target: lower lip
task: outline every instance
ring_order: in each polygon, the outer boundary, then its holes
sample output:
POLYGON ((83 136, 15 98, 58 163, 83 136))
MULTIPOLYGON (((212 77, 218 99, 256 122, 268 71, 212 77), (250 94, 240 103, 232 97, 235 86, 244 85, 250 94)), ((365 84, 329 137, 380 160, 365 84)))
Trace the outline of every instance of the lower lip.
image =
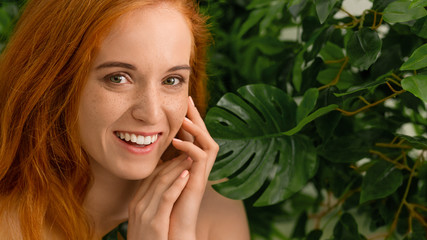
POLYGON ((137 147, 133 145, 128 144, 122 140, 120 139, 114 134, 114 136, 122 147, 123 147, 128 151, 133 154, 147 154, 151 152, 154 148, 158 141, 160 137, 160 135, 158 135, 158 139, 153 143, 144 147, 137 147))

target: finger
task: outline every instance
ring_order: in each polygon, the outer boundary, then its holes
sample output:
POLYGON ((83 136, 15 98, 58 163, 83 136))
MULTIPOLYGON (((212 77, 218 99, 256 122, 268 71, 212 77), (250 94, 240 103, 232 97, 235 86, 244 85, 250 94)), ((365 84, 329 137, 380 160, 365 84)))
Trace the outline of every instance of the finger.
POLYGON ((186 131, 182 128, 180 128, 179 132, 178 130, 177 138, 178 138, 184 141, 194 142, 194 137, 190 133, 186 131))
POLYGON ((195 143, 205 150, 208 150, 217 148, 216 143, 213 139, 209 134, 208 132, 201 128, 197 125, 193 123, 190 119, 186 118, 185 117, 183 124, 182 123, 182 128, 190 134, 194 136, 195 140, 195 143))
POLYGON ((173 139, 173 143, 174 147, 188 154, 188 155, 193 161, 190 172, 192 176, 192 178, 196 178, 198 180, 196 181, 200 181, 204 182, 205 180, 206 173, 210 172, 210 169, 207 169, 207 162, 209 161, 207 153, 192 143, 183 141, 179 139, 173 139))
MULTIPOLYGON (((136 192, 133 198, 135 202, 139 202, 143 197, 146 197, 148 189, 155 183, 153 183, 159 176, 160 175, 165 175, 169 174, 172 170, 176 169, 176 171, 179 171, 179 169, 185 169, 190 167, 191 163, 189 163, 188 158, 185 154, 181 154, 180 156, 164 163, 160 166, 157 167, 151 175, 147 178, 141 181, 141 184, 139 188, 136 192)), ((170 173, 173 174, 175 173, 170 173)))
POLYGON ((158 216, 170 216, 172 211, 173 206, 178 199, 186 185, 188 181, 189 177, 189 172, 188 170, 184 170, 174 182, 163 194, 161 198, 157 213, 158 216))
POLYGON ((201 116, 199 112, 195 106, 194 103, 190 95, 189 97, 188 105, 187 116, 188 118, 201 128, 207 132, 207 129, 201 116))

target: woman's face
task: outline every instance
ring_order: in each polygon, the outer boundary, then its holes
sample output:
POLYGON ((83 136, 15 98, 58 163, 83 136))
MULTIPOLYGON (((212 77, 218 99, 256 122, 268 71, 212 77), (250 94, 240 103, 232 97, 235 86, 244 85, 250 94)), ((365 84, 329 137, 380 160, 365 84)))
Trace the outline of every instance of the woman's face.
POLYGON ((142 179, 150 175, 158 163, 161 156, 179 130, 187 110, 188 92, 190 71, 191 33, 184 16, 170 5, 163 4, 141 8, 120 18, 102 44, 98 55, 91 68, 87 83, 83 91, 79 109, 79 129, 83 148, 89 155, 92 169, 95 175, 99 173, 113 174, 118 177, 126 179, 142 179))

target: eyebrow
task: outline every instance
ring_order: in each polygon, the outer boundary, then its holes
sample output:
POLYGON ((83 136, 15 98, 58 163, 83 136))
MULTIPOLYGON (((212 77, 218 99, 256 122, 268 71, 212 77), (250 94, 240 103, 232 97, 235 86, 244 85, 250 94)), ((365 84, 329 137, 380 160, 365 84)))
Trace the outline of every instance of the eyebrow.
MULTIPOLYGON (((133 70, 137 70, 137 67, 131 64, 122 62, 106 62, 96 67, 96 71, 97 70, 105 68, 119 67, 128 69, 133 70)), ((180 70, 187 70, 191 71, 191 67, 188 65, 179 65, 173 67, 166 71, 168 72, 172 72, 180 70)))

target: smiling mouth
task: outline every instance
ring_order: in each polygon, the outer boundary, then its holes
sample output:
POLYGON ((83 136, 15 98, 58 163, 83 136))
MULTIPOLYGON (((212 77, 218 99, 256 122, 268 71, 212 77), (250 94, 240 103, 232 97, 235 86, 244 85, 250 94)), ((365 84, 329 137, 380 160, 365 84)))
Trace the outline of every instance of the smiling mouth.
POLYGON ((155 142, 156 142, 158 138, 158 134, 156 134, 149 136, 138 135, 133 133, 121 132, 115 132, 115 134, 119 139, 128 144, 138 147, 144 147, 150 145, 155 142))

